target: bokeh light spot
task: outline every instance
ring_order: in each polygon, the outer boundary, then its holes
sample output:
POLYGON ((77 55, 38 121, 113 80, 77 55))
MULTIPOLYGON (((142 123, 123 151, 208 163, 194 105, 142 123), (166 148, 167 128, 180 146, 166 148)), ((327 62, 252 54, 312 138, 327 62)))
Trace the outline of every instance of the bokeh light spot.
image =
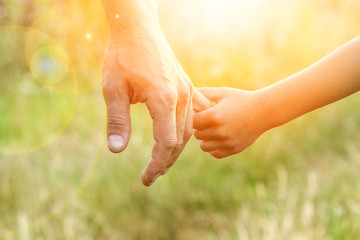
POLYGON ((66 78, 68 85, 65 85, 65 81, 61 81, 61 86, 48 86, 52 91, 68 94, 78 94, 90 91, 101 84, 102 78, 102 67, 104 51, 108 42, 108 29, 101 1, 92 2, 87 4, 71 1, 73 2, 67 2, 48 10, 33 22, 31 27, 50 36, 64 51, 68 57, 70 67, 66 78), (76 88, 71 87, 75 80, 76 82, 76 88), (53 24, 60 22, 62 24, 53 24), (64 12, 68 13, 65 16, 64 12))
MULTIPOLYGON (((25 55, 25 44, 30 33, 35 41, 42 44, 50 41, 43 41, 47 38, 42 34, 27 28, 11 26, 13 27, 0 27, 0 71, 2 75, 0 79, 0 153, 12 155, 22 154, 32 152, 42 148, 50 143, 58 137, 66 128, 72 118, 75 109, 77 98, 76 96, 66 95, 56 93, 46 88, 35 78, 28 65, 25 55)), ((53 45, 46 45, 38 49, 33 56, 33 69, 39 77, 45 80, 52 75, 52 71, 58 72, 60 77, 66 72, 66 60, 64 55, 58 50, 53 45), (60 67, 56 65, 60 63, 60 67)))
POLYGON ((44 83, 57 83, 63 79, 69 70, 69 61, 65 52, 60 48, 53 45, 48 45, 38 49, 33 55, 31 61, 31 70, 36 79, 44 83))

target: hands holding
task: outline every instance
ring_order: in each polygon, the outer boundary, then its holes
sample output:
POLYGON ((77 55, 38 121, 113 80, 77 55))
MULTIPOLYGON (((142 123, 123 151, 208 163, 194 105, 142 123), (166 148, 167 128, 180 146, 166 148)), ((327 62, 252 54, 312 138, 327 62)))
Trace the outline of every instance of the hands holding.
POLYGON ((254 124, 254 121, 262 118, 253 93, 227 89, 202 89, 207 98, 203 97, 193 86, 189 78, 179 64, 161 30, 157 17, 155 1, 131 0, 103 0, 105 10, 111 33, 111 39, 105 54, 104 69, 103 93, 107 108, 107 125, 108 147, 113 153, 118 153, 124 150, 128 144, 131 133, 130 104, 145 103, 153 120, 153 131, 155 142, 150 160, 142 175, 142 181, 144 185, 149 186, 161 175, 165 174, 175 162, 191 136, 193 131, 193 108, 197 113, 195 119, 196 137, 202 140, 201 145, 202 149, 209 152, 216 157, 224 157, 239 152, 251 144, 265 131, 260 124, 254 124), (218 104, 213 108, 208 98, 218 104))
POLYGON ((206 110, 199 112, 194 115, 194 128, 196 129, 194 133, 195 137, 200 140, 200 146, 203 151, 208 152, 213 156, 217 158, 224 158, 239 153, 244 150, 257 140, 263 133, 271 128, 271 123, 268 117, 269 116, 265 98, 260 91, 247 91, 229 88, 203 88, 198 90, 207 98, 214 103, 214 106, 206 110))
POLYGON ((272 128, 286 123, 302 115, 348 96, 360 90, 359 67, 360 37, 352 40, 311 66, 275 84, 257 91, 245 91, 227 88, 208 88, 200 89, 206 98, 199 94, 177 61, 162 32, 157 17, 156 0, 102 0, 111 32, 111 40, 105 55, 103 91, 107 106, 108 124, 108 145, 110 150, 116 153, 123 151, 127 146, 130 136, 130 104, 139 102, 145 103, 154 121, 154 133, 155 143, 151 158, 142 176, 143 185, 149 186, 161 175, 166 173, 178 157, 192 133, 193 125, 193 107, 196 112, 194 118, 195 137, 201 140, 201 148, 215 157, 222 158, 241 152, 259 138, 263 133, 272 128), (213 107, 206 97, 216 105, 213 107))

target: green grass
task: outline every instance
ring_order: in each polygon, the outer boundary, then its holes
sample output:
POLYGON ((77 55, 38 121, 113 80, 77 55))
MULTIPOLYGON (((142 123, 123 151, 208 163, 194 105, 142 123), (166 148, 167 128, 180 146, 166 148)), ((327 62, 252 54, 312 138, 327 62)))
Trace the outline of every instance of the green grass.
MULTIPOLYGON (((12 33, 0 30, 0 140, 0 222, 0 239, 92 239, 151 240, 174 239, 178 240, 197 239, 262 239, 266 240, 291 239, 317 239, 351 240, 360 238, 360 149, 360 112, 356 110, 360 104, 360 96, 356 95, 296 120, 284 126, 270 131, 251 147, 242 153, 224 160, 218 160, 201 151, 196 140, 191 139, 182 155, 168 174, 161 178, 150 188, 142 187, 140 179, 141 173, 150 157, 152 145, 152 122, 144 105, 132 105, 132 135, 128 148, 122 154, 112 154, 107 150, 105 138, 105 109, 100 86, 77 96, 54 93, 34 79, 26 64, 23 51, 19 50, 24 43, 24 32, 9 38, 12 33)), ((283 33, 287 41, 279 44, 271 32, 257 37, 260 41, 253 41, 255 37, 240 39, 238 44, 210 39, 205 40, 200 38, 192 44, 187 45, 173 39, 171 31, 166 32, 180 60, 196 85, 232 86, 251 89, 263 86, 278 80, 306 66, 347 40, 358 34, 357 15, 345 14, 348 8, 355 8, 355 2, 346 1, 339 10, 333 11, 337 1, 328 2, 319 0, 318 12, 307 12, 308 2, 300 10, 296 29, 283 33), (317 14, 331 16, 333 26, 324 27, 317 14), (351 21, 353 25, 340 25, 351 21)), ((4 5, 12 14, 5 22, 9 24, 18 24, 22 15, 9 1, 4 5)), ((98 75, 92 75, 91 82, 96 82, 98 75)), ((95 50, 99 52, 106 46, 102 45, 95 50)))
POLYGON ((354 239, 359 236, 360 210, 358 190, 360 155, 357 145, 359 138, 356 130, 360 119, 360 114, 352 109, 360 103, 358 95, 305 117, 281 128, 272 130, 245 152, 229 159, 216 160, 201 152, 196 141, 192 139, 180 159, 168 174, 160 179, 152 188, 146 188, 141 185, 140 174, 151 153, 151 122, 145 108, 141 105, 133 107, 133 135, 128 148, 124 153, 117 155, 109 153, 104 143, 104 107, 99 89, 79 96, 76 112, 68 128, 53 142, 39 151, 17 156, 1 155, 0 188, 0 228, 7 239, 23 239, 22 234, 42 239, 217 239, 354 239))

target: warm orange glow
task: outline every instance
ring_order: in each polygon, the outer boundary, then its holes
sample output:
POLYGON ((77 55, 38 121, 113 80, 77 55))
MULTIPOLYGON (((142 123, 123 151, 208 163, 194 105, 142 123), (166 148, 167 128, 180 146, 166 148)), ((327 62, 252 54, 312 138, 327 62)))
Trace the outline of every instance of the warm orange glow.
POLYGON ((227 27, 227 25, 231 24, 234 22, 242 23, 242 25, 250 25, 254 20, 259 19, 261 13, 261 9, 266 6, 269 2, 269 0, 226 0, 222 1, 214 0, 202 0, 201 3, 202 7, 199 13, 199 19, 206 28, 210 28, 218 32, 227 27))
MULTIPOLYGON (((153 144, 153 121, 144 104, 131 106, 132 131, 130 144, 122 154, 110 154, 106 145, 106 108, 102 92, 102 78, 104 53, 109 41, 109 31, 101 0, 30 0, 0 1, 0 239, 150 239, 285 239, 320 239, 359 238, 359 195, 356 190, 360 188, 358 173, 360 165, 360 130, 359 93, 341 102, 303 117, 288 125, 272 130, 250 148, 233 158, 223 161, 213 160, 199 148, 198 140, 192 138, 169 173, 151 189, 143 188, 139 182, 141 171, 150 157, 153 144)), ((195 87, 233 87, 241 89, 258 89, 283 79, 310 65, 360 33, 360 0, 138 0, 156 2, 161 27, 174 53, 195 87)), ((239 137, 255 122, 249 112, 268 105, 270 96, 254 105, 241 99, 228 100, 229 110, 240 109, 245 113, 242 117, 225 118, 239 127, 239 137), (250 124, 242 124, 242 120, 250 120, 250 124)), ((115 23, 126 24, 120 8, 109 15, 115 23)), ((147 71, 140 79, 150 78, 155 82, 164 77, 147 71)), ((213 129, 212 133, 235 133, 235 128, 213 129)), ((311 101, 310 93, 287 94, 311 101)), ((328 80, 320 92, 331 94, 328 80)), ((300 103, 288 103, 286 109, 297 109, 300 103)), ((262 123, 276 115, 276 111, 260 119, 262 123)), ((345 72, 331 69, 330 74, 345 72)), ((143 60, 137 51, 134 58, 143 60)), ((152 91, 156 97, 163 92, 152 91)), ((346 87, 346 83, 339 79, 339 83, 346 87)), ((248 137, 238 145, 250 141, 248 137)), ((312 85, 313 91, 320 90, 312 85)), ((164 76, 172 76, 171 71, 164 76)))

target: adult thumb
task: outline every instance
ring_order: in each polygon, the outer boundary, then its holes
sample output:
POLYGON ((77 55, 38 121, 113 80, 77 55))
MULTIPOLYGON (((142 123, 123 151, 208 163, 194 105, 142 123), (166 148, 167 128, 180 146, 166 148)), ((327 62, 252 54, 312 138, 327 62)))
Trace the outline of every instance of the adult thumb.
POLYGON ((193 97, 193 108, 195 112, 200 112, 212 107, 212 102, 205 97, 204 96, 204 95, 200 93, 197 89, 198 88, 194 88, 193 97))
POLYGON ((103 87, 103 91, 104 97, 106 103, 107 111, 107 134, 108 146, 109 150, 114 153, 118 153, 123 151, 126 147, 129 141, 131 129, 130 108, 130 102, 126 87, 117 85, 116 88, 114 85, 105 83, 103 87))

